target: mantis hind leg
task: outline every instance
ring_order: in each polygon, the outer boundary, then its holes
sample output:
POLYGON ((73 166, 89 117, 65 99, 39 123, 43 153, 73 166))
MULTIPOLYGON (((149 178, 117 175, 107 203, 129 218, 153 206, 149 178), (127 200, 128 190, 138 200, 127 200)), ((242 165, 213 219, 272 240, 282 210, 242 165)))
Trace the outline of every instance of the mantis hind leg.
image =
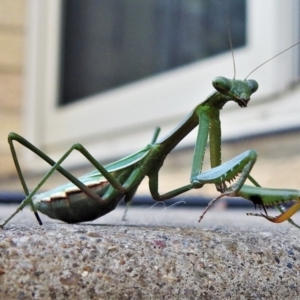
MULTIPOLYGON (((108 181, 114 189, 120 193, 126 193, 126 189, 100 164, 99 164, 83 146, 79 144, 75 144, 56 162, 54 161, 44 153, 21 136, 15 133, 9 133, 8 140, 12 155, 16 168, 19 177, 23 188, 26 195, 26 197, 17 209, 7 220, 3 222, 0 226, 2 228, 20 211, 29 203, 35 214, 41 226, 42 223, 36 211, 33 201, 33 197, 52 174, 54 171, 58 171, 90 198, 96 200, 102 200, 94 191, 89 188, 74 176, 62 167, 61 166, 62 162, 68 157, 73 150, 77 150, 83 154, 99 171, 108 181), (17 141, 18 142, 36 154, 49 164, 52 166, 52 167, 35 188, 30 193, 25 180, 17 156, 13 141, 17 141)), ((127 184, 130 186, 130 183, 127 184)))

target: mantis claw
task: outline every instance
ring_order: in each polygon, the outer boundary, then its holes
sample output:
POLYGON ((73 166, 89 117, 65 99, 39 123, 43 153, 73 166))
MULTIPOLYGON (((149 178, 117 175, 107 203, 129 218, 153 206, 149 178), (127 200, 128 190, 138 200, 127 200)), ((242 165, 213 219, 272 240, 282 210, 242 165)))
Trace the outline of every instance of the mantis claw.
POLYGON ((298 200, 293 206, 286 210, 282 205, 277 206, 276 208, 282 212, 281 214, 275 217, 269 216, 266 214, 259 213, 261 214, 259 214, 247 213, 248 216, 256 216, 263 217, 271 222, 276 223, 281 223, 285 221, 287 221, 289 222, 296 227, 300 229, 300 226, 295 223, 292 219, 290 219, 300 208, 300 203, 298 200))
POLYGON ((256 204, 258 203, 254 203, 255 208, 255 210, 257 205, 258 205, 260 210, 263 209, 265 213, 265 216, 268 217, 267 209, 266 208, 264 204, 262 203, 256 204))
POLYGON ((270 221, 276 223, 280 223, 290 219, 300 208, 300 203, 298 200, 295 204, 288 209, 286 210, 282 210, 282 208, 280 207, 282 212, 281 214, 275 217, 269 217, 263 216, 266 218, 270 221))
POLYGON ((247 216, 250 216, 263 217, 270 221, 276 223, 280 223, 275 220, 279 217, 274 217, 266 215, 262 213, 246 213, 247 216))

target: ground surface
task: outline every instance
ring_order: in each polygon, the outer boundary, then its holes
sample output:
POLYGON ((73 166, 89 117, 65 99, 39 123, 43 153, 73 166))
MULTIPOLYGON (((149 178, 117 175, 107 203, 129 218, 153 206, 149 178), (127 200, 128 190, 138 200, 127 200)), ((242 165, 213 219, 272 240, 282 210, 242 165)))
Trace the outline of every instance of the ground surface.
MULTIPOLYGON (((120 221, 123 211, 123 207, 92 223, 75 225, 70 225, 50 220, 43 216, 44 226, 38 226, 30 210, 26 209, 15 218, 0 234, 0 299, 7 299, 284 299, 296 299, 300 297, 299 279, 300 265, 300 252, 299 239, 300 231, 288 224, 275 225, 260 218, 246 217, 244 211, 221 211, 213 210, 208 213, 202 223, 196 223, 202 209, 192 209, 180 210, 172 207, 165 208, 161 207, 149 207, 131 208, 125 222, 120 221)), ((13 211, 14 206, 0 206, 0 220, 13 211)))

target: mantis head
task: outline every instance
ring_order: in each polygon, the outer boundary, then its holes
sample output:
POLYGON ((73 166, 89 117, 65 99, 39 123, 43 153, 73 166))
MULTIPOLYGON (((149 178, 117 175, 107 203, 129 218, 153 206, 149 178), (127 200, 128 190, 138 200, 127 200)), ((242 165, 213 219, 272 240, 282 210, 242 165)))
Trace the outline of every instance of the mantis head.
POLYGON ((253 93, 257 91, 258 87, 258 83, 254 80, 239 80, 231 79, 233 80, 223 77, 219 76, 215 78, 214 78, 212 83, 215 89, 221 94, 234 101, 241 107, 247 107, 247 105, 250 99, 250 97, 253 93))

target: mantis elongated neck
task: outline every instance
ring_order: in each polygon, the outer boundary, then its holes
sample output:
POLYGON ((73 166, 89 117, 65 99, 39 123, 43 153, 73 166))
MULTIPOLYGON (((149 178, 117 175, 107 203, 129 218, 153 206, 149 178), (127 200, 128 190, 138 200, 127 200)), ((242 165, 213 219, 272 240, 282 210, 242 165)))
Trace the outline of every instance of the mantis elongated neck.
POLYGON ((202 127, 198 133, 197 139, 201 145, 201 149, 200 151, 204 153, 209 131, 213 137, 215 143, 215 147, 211 151, 211 155, 213 156, 212 161, 213 166, 220 164, 220 143, 221 135, 220 128, 219 111, 226 103, 229 99, 217 92, 215 92, 210 96, 203 102, 196 106, 184 120, 172 131, 166 136, 161 139, 156 143, 162 147, 161 151, 165 154, 168 154, 173 148, 197 126, 200 125, 199 120, 201 114, 202 127))

